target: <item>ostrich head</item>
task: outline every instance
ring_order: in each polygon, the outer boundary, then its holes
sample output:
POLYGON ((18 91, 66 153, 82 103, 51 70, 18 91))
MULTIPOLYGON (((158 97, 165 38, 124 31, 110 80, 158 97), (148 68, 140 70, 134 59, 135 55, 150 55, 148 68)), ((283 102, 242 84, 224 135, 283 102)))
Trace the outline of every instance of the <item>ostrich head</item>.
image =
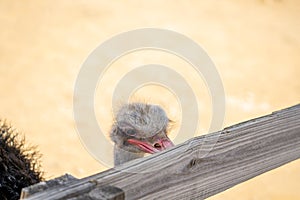
POLYGON ((115 165, 118 165, 133 159, 143 157, 146 152, 152 154, 161 151, 170 147, 175 146, 168 137, 167 132, 169 121, 170 121, 162 108, 156 105, 153 105, 141 103, 132 103, 130 104, 126 104, 120 108, 116 116, 115 121, 112 127, 110 134, 111 138, 115 144, 114 154, 115 165))

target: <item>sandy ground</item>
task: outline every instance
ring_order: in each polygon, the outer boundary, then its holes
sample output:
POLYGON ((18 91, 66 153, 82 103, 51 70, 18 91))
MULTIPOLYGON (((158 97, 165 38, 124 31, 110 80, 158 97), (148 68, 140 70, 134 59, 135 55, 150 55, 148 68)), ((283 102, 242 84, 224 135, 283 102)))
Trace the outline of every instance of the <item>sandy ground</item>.
MULTIPOLYGON (((226 113, 225 126, 270 113, 270 112, 299 103, 300 97, 300 84, 299 80, 300 70, 300 2, 296 0, 266 1, 260 0, 242 1, 191 1, 94 1, 74 0, 16 1, 0 0, 0 116, 9 120, 26 136, 28 142, 38 146, 43 155, 42 162, 48 179, 68 172, 80 178, 103 170, 107 168, 95 160, 83 146, 77 134, 73 117, 73 94, 76 78, 82 64, 92 50, 104 41, 116 34, 133 29, 147 27, 165 28, 182 33, 202 45, 216 65, 222 79, 226 94, 226 113)), ((96 95, 97 119, 102 123, 101 127, 106 134, 112 121, 110 105, 111 96, 115 82, 134 66, 149 62, 164 63, 171 65, 185 77, 188 77, 197 93, 202 118, 199 134, 206 133, 210 120, 210 100, 202 80, 193 79, 193 70, 187 70, 183 61, 164 52, 151 52, 133 53, 113 64, 111 70, 99 85, 96 95)), ((209 199, 288 199, 293 200, 300 199, 300 161, 295 161, 237 186, 209 199)), ((160 103, 164 106, 170 116, 180 121, 180 110, 176 97, 163 89, 149 86, 144 88, 136 93, 137 98, 160 103)))

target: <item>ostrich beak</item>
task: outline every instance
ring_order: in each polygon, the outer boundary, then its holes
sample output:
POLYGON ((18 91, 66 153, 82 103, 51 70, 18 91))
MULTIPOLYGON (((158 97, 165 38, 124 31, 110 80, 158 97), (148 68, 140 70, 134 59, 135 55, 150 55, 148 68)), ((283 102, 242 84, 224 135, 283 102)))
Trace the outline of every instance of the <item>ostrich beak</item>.
POLYGON ((144 152, 146 153, 150 153, 151 154, 156 153, 174 146, 174 145, 171 140, 167 137, 166 138, 162 138, 157 140, 153 145, 147 142, 134 139, 129 139, 127 140, 128 142, 129 143, 136 146, 144 152))

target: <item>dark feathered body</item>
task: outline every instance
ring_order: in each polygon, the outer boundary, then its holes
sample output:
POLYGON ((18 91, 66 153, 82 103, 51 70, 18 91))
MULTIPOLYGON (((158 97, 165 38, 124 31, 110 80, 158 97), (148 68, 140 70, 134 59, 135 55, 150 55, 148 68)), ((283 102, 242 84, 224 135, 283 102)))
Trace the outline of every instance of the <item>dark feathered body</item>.
POLYGON ((32 148, 26 148, 24 145, 24 139, 19 139, 18 133, 11 128, 5 121, 0 121, 0 199, 6 200, 6 199, 10 200, 19 199, 22 188, 32 185, 41 181, 42 177, 41 173, 39 170, 39 164, 36 159, 40 155, 32 148))

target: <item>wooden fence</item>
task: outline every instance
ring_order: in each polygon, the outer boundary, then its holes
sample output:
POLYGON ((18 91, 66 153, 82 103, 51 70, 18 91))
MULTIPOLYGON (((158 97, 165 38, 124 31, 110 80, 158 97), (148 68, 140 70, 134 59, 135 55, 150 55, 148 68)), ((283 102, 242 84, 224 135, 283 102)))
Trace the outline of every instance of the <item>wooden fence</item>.
POLYGON ((70 199, 74 200, 87 199, 187 199, 204 199, 268 171, 300 158, 300 103, 298 105, 275 112, 269 115, 254 119, 226 128, 221 131, 194 138, 166 151, 140 159, 134 160, 123 165, 79 180, 72 178, 64 177, 55 184, 51 185, 51 181, 39 184, 39 190, 35 185, 29 188, 23 189, 22 198, 30 200, 45 199, 70 199), (205 150, 210 150, 204 157, 205 150))

